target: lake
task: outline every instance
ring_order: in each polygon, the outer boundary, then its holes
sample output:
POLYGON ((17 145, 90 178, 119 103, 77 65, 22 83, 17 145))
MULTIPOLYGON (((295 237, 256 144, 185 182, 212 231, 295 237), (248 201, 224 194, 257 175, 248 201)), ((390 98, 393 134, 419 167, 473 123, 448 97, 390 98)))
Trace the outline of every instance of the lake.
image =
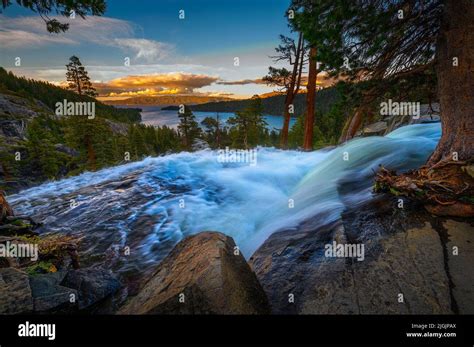
MULTIPOLYGON (((176 129, 179 122, 178 111, 162 110, 160 106, 135 106, 142 109, 141 116, 142 114, 142 123, 147 125, 160 126, 166 125, 167 126, 176 129)), ((268 129, 273 130, 280 130, 283 125, 283 116, 265 115, 264 118, 268 125, 268 129)), ((216 112, 193 112, 198 122, 199 123, 207 117, 216 117, 216 112)), ((222 121, 227 121, 229 118, 234 116, 234 113, 228 113, 220 112, 219 116, 222 121)), ((292 118, 290 121, 290 128, 295 122, 297 118, 292 118)))

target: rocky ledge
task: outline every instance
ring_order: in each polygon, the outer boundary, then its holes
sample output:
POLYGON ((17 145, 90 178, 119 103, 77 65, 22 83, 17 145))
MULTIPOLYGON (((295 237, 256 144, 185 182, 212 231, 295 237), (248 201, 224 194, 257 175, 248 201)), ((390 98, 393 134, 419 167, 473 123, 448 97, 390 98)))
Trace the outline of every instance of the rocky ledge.
MULTIPOLYGON (((401 208, 399 199, 392 196, 379 195, 369 202, 347 208, 339 219, 322 227, 320 221, 324 216, 315 216, 295 228, 279 231, 270 236, 252 256, 247 264, 231 237, 215 232, 204 232, 188 237, 181 241, 157 267, 155 271, 133 296, 108 269, 99 267, 79 268, 73 258, 62 257, 62 262, 53 261, 54 272, 32 273, 32 265, 9 261, 0 264, 0 314, 29 313, 75 313, 79 312, 133 314, 408 314, 474 314, 474 220, 433 217, 421 206, 407 200, 401 208), (355 254, 328 252, 334 246, 354 246, 355 254)), ((0 243, 12 240, 18 236, 2 236, 0 243)))
POLYGON ((265 294, 256 277, 236 247, 232 238, 216 232, 204 232, 186 238, 178 244, 166 258, 161 262, 156 271, 137 296, 131 298, 120 310, 119 314, 264 314, 269 313, 269 307, 265 294))
POLYGON ((282 314, 448 314, 453 313, 474 314, 474 221, 436 218, 427 213, 422 206, 411 205, 406 201, 404 208, 398 208, 398 200, 385 196, 380 196, 364 205, 347 209, 338 221, 322 228, 318 226, 316 217, 291 230, 283 230, 273 234, 254 254, 249 261, 269 299, 273 313, 282 314), (364 257, 338 257, 328 256, 326 245, 339 244, 364 245, 364 257))

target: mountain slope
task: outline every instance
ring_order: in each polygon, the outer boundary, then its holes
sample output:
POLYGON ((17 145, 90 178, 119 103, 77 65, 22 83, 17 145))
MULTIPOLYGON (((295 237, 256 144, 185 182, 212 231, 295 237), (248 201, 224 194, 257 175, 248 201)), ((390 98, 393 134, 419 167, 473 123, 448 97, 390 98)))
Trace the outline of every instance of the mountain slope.
MULTIPOLYGON (((250 105, 250 99, 246 99, 244 100, 237 100, 216 102, 212 102, 196 105, 191 105, 190 107, 193 111, 214 112, 232 112, 241 111, 250 105)), ((317 92, 315 105, 317 112, 325 113, 329 111, 332 105, 337 101, 338 93, 335 88, 326 88, 317 92)), ((264 108, 264 113, 271 115, 284 115, 284 105, 285 95, 276 95, 273 96, 262 98, 262 104, 264 108)), ((294 117, 303 114, 306 106, 306 96, 305 92, 300 94, 296 95, 294 103, 294 117)), ((163 108, 165 110, 177 110, 176 105, 163 108)))

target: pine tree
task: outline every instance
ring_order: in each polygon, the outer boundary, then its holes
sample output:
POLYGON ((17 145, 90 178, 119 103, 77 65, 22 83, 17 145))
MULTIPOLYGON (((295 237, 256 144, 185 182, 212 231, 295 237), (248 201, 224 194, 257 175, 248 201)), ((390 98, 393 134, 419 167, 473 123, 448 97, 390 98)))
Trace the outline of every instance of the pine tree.
POLYGON ((269 85, 278 87, 280 92, 286 92, 285 100, 284 121, 281 133, 281 138, 280 145, 283 149, 288 147, 288 139, 289 125, 292 113, 290 109, 295 97, 299 91, 301 83, 301 77, 305 62, 305 50, 304 41, 301 33, 299 32, 297 44, 292 38, 281 35, 280 37, 281 43, 276 49, 277 55, 271 58, 276 62, 284 61, 293 66, 292 71, 291 72, 285 68, 275 68, 270 66, 268 74, 262 79, 269 85))
POLYGON ((30 122, 27 129, 27 140, 25 144, 26 145, 28 160, 24 161, 25 165, 28 165, 28 171, 35 176, 44 177, 50 179, 58 177, 61 159, 65 155, 62 155, 55 150, 54 143, 54 139, 48 130, 44 123, 44 119, 37 117, 30 122))
MULTIPOLYGON (((34 12, 39 14, 44 21, 48 32, 53 33, 58 33, 67 31, 69 28, 69 23, 62 23, 55 18, 51 19, 49 16, 52 12, 68 18, 73 13, 84 19, 88 15, 100 16, 105 12, 106 8, 105 0, 76 0, 72 1, 64 0, 16 0, 17 5, 24 7, 34 12)), ((2 0, 3 9, 5 9, 12 4, 12 0, 2 0)))
POLYGON ((324 69, 335 75, 344 75, 349 81, 365 81, 367 88, 362 93, 362 106, 353 114, 346 127, 346 139, 351 138, 362 122, 362 117, 367 113, 363 106, 372 102, 394 86, 405 82, 409 77, 436 71, 438 92, 441 114, 442 136, 435 150, 424 167, 409 173, 397 176, 385 170, 378 178, 378 186, 389 186, 406 195, 417 197, 417 190, 424 192, 422 199, 430 212, 437 214, 467 216, 474 216, 474 205, 469 197, 474 195, 474 179, 460 165, 472 163, 474 155, 474 100, 472 70, 472 48, 474 44, 474 2, 470 0, 395 0, 388 2, 376 0, 362 0, 355 2, 340 0, 294 0, 295 5, 316 4, 319 11, 303 11, 296 16, 295 21, 307 40, 318 49, 318 60, 322 62, 324 69), (436 186, 442 181, 442 187, 436 186))
POLYGON ((207 117, 200 123, 205 127, 205 131, 207 136, 207 141, 211 146, 215 148, 219 148, 220 146, 220 140, 222 129, 221 123, 219 118, 219 114, 217 112, 216 118, 211 117, 207 117))
POLYGON ((191 110, 188 106, 184 106, 183 112, 178 112, 178 116, 180 120, 178 127, 178 129, 182 137, 183 145, 186 150, 191 150, 194 139, 198 138, 201 134, 201 129, 198 124, 194 115, 191 110))
POLYGON ((230 130, 234 137, 233 146, 241 146, 245 149, 256 146, 265 134, 267 124, 263 117, 263 106, 260 98, 258 95, 254 95, 251 100, 249 106, 242 111, 235 112, 235 116, 228 119, 227 123, 231 126, 230 130))
POLYGON ((98 95, 95 89, 92 85, 89 78, 88 73, 85 68, 80 61, 78 57, 74 56, 70 56, 70 62, 66 66, 67 69, 66 78, 68 82, 68 89, 76 91, 80 95, 85 95, 89 96, 94 97, 98 95))

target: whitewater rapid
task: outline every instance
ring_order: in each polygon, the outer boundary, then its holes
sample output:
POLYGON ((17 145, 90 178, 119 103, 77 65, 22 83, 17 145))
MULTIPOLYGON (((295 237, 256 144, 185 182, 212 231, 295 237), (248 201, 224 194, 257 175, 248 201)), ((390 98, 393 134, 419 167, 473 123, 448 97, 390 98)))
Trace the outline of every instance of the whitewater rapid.
POLYGON ((191 153, 185 152, 152 158, 95 172, 87 172, 78 176, 43 184, 7 197, 16 213, 29 215, 45 225, 39 231, 82 235, 81 252, 83 257, 92 263, 100 261, 121 272, 132 273, 149 267, 158 262, 185 236, 204 231, 219 231, 231 236, 247 258, 274 232, 280 229, 296 228, 302 221, 325 212, 321 224, 337 219, 347 204, 356 205, 370 198, 374 172, 380 164, 395 170, 407 170, 422 165, 434 149, 441 134, 440 123, 404 126, 384 137, 371 137, 356 139, 333 149, 310 152, 286 151, 270 148, 258 148, 257 165, 251 166, 245 163, 223 163, 218 161, 217 151, 205 150, 191 153), (131 249, 128 257, 115 257, 127 245, 131 249))

